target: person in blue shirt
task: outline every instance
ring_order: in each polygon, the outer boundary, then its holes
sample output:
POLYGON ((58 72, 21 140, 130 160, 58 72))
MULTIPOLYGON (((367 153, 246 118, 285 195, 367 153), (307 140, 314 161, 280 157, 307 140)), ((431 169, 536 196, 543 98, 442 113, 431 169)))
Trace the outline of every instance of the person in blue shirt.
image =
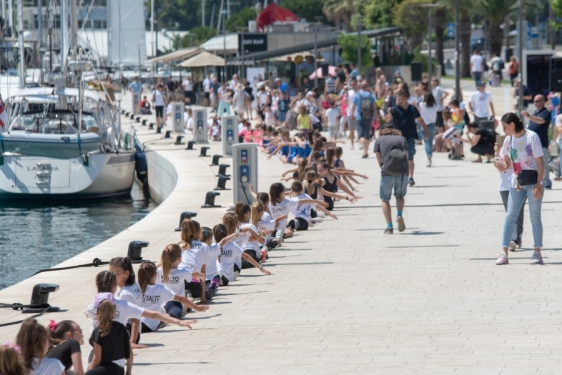
POLYGON ((546 101, 544 96, 538 93, 533 100, 536 110, 532 115, 526 110, 521 111, 521 115, 530 119, 527 129, 535 132, 539 137, 543 149, 544 169, 544 176, 543 185, 545 189, 551 189, 552 185, 552 182, 549 177, 549 161, 550 157, 548 148, 549 144, 548 132, 551 121, 551 112, 545 107, 546 101))
POLYGON ((357 119, 358 136, 363 150, 363 154, 362 158, 368 158, 368 150, 371 137, 372 122, 374 118, 378 118, 379 116, 375 95, 371 93, 367 82, 364 81, 359 92, 355 95, 352 107, 352 119, 357 119))
POLYGON ((143 90, 142 85, 139 80, 139 77, 135 77, 133 81, 129 84, 128 88, 132 93, 137 94, 141 94, 143 90))

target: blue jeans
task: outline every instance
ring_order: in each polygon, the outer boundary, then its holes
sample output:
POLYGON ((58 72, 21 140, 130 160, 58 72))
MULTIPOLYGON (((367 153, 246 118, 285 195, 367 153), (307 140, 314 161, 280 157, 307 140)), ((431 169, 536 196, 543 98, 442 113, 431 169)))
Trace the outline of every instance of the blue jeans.
POLYGON ((405 196, 407 192, 408 182, 408 174, 397 176, 381 176, 380 185, 380 197, 382 201, 390 201, 392 194, 394 189, 394 196, 398 198, 406 197, 405 196))
POLYGON ((478 89, 478 84, 481 80, 482 72, 473 72, 473 77, 475 81, 476 86, 478 89))
POLYGON ((429 160, 430 159, 432 158, 433 150, 433 144, 434 138, 436 134, 436 126, 435 122, 430 124, 426 124, 427 128, 428 128, 429 138, 430 139, 426 140, 425 135, 423 128, 422 129, 420 133, 424 141, 426 154, 429 160))
POLYGON ((542 241, 543 237, 543 228, 541 220, 541 215, 542 195, 540 199, 535 199, 532 192, 535 186, 536 185, 530 185, 521 188, 520 192, 516 188, 511 188, 509 194, 507 211, 504 225, 502 247, 509 247, 514 231, 517 219, 525 201, 527 198, 532 227, 534 246, 536 248, 541 248, 543 245, 542 241))
POLYGON ((415 153, 416 153, 415 144, 416 139, 414 138, 409 138, 407 139, 406 139, 408 150, 408 160, 413 162, 415 153))

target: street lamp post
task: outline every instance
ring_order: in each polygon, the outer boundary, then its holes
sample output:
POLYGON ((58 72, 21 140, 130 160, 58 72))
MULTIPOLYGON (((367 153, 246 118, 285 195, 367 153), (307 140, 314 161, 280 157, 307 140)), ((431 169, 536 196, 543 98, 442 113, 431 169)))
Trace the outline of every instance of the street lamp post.
POLYGON ((428 84, 432 83, 431 82, 432 74, 432 65, 431 44, 431 24, 432 8, 435 8, 440 6, 437 4, 422 4, 424 5, 419 5, 424 8, 428 8, 428 31, 427 35, 428 41, 428 65, 427 63, 428 71, 428 84))
POLYGON ((455 0, 455 99, 460 102, 460 58, 459 60, 460 53, 459 48, 460 50, 459 26, 460 20, 460 0, 455 0))
POLYGON ((223 56, 224 60, 223 77, 223 82, 226 82, 227 77, 226 72, 227 65, 226 62, 226 42, 225 23, 225 17, 227 13, 227 10, 223 9, 222 12, 222 22, 223 44, 223 56))
POLYGON ((246 78, 245 69, 245 59, 244 61, 245 51, 244 40, 245 32, 247 28, 245 27, 237 27, 238 30, 240 35, 239 40, 240 45, 239 46, 241 57, 241 78, 246 78))
POLYGON ((317 24, 315 24, 314 27, 314 60, 315 88, 318 88, 318 71, 317 73, 318 66, 317 62, 318 58, 317 41, 317 24))
POLYGON ((519 80, 517 113, 520 114, 524 104, 523 99, 524 92, 522 71, 523 63, 523 1, 519 0, 518 9, 518 42, 519 46, 518 53, 519 64, 518 79, 519 80))

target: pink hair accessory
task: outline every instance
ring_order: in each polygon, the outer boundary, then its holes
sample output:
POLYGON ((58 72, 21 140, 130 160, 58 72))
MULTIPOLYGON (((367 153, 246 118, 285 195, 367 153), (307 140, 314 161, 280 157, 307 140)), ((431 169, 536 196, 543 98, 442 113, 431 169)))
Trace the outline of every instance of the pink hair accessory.
POLYGON ((47 326, 48 326, 49 330, 53 333, 54 333, 58 325, 58 323, 53 320, 50 320, 47 326))
POLYGON ((4 346, 9 347, 16 351, 19 354, 21 354, 21 350, 19 346, 15 343, 11 342, 5 342, 4 344, 0 345, 0 346, 4 346))

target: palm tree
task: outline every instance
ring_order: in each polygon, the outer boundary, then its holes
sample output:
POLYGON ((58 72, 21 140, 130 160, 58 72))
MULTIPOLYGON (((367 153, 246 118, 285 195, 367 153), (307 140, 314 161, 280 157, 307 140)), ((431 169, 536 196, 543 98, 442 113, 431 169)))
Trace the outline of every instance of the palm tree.
POLYGON ((354 0, 326 0, 322 10, 328 21, 333 22, 338 29, 342 23, 346 31, 352 31, 351 21, 352 17, 355 13, 356 9, 354 0))
POLYGON ((444 55, 444 40, 443 36, 445 29, 447 25, 447 15, 448 15, 446 7, 442 6, 443 7, 436 8, 433 12, 432 25, 435 31, 436 37, 436 45, 435 45, 438 64, 441 66, 441 74, 445 76, 444 55))
MULTIPOLYGON (((461 76, 466 77, 470 76, 470 60, 471 54, 470 47, 471 25, 471 16, 473 11, 474 5, 471 0, 459 0, 460 10, 459 19, 460 21, 458 26, 460 43, 461 43, 461 54, 460 58, 461 66, 461 76)), ((444 5, 450 13, 455 14, 455 0, 440 0, 440 3, 444 5)))
POLYGON ((488 21, 487 35, 491 53, 500 56, 503 42, 503 31, 501 27, 507 15, 508 15, 516 10, 518 6, 516 1, 510 0, 480 0, 477 8, 479 13, 488 21))

